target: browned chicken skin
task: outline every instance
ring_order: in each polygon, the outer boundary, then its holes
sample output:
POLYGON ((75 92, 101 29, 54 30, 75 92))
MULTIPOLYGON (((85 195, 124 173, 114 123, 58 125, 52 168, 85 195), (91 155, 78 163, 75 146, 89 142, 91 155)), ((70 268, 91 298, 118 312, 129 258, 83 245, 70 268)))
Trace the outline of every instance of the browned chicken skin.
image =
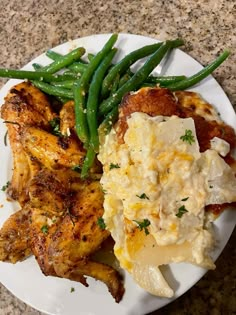
POLYGON ((61 170, 60 174, 42 170, 33 180, 30 186, 30 192, 31 200, 28 205, 31 209, 31 224, 30 233, 32 250, 38 262, 41 269, 45 275, 52 275, 78 281, 87 286, 85 276, 90 276, 104 282, 115 299, 118 303, 123 295, 124 289, 120 277, 117 271, 110 266, 91 260, 90 255, 98 250, 103 242, 109 237, 109 232, 100 228, 97 223, 98 219, 103 215, 103 195, 99 181, 81 181, 79 177, 75 176, 74 172, 66 172, 61 170))
POLYGON ((8 218, 8 219, 4 224, 0 231, 0 261, 7 261, 13 263, 20 261, 26 258, 31 254, 30 239, 29 235, 30 227, 30 210, 26 207, 22 208, 24 209, 19 210, 8 218))
MULTIPOLYGON (((10 143, 13 152, 14 162, 14 170, 8 194, 21 204, 22 208, 7 220, 0 231, 0 260, 14 263, 25 258, 33 253, 43 273, 47 275, 62 277, 77 281, 87 286, 86 275, 104 282, 117 302, 121 301, 124 291, 122 280, 119 274, 113 267, 91 258, 96 251, 100 249, 102 244, 110 235, 108 231, 101 229, 97 223, 98 219, 103 216, 103 193, 98 180, 92 179, 84 181, 80 180, 80 174, 71 169, 82 165, 85 153, 79 140, 75 137, 73 129, 73 103, 69 102, 63 106, 60 115, 53 112, 45 95, 29 83, 25 82, 15 86, 6 97, 5 102, 1 109, 1 117, 8 121, 7 125, 10 143), (56 117, 61 118, 59 135, 53 135, 50 122, 56 117)), ((102 170, 96 162, 92 170, 94 178, 100 178, 98 172, 102 170)))
POLYGON ((26 152, 35 158, 42 164, 46 167, 50 169, 57 169, 62 167, 66 167, 71 168, 77 166, 82 165, 85 156, 85 152, 76 139, 73 136, 60 138, 43 130, 39 128, 33 127, 26 127, 22 130, 21 137, 21 142, 26 152))
POLYGON ((54 116, 50 108, 49 102, 47 98, 43 93, 28 82, 23 82, 13 87, 5 98, 5 102, 1 108, 1 116, 6 122, 8 130, 8 135, 13 155, 13 174, 8 191, 9 196, 13 199, 19 201, 22 207, 28 199, 28 195, 27 188, 29 180, 32 178, 39 168, 36 162, 28 156, 23 148, 20 139, 21 129, 26 126, 39 126, 44 129, 49 126, 49 122, 54 116))
MULTIPOLYGON (((91 260, 89 256, 100 248, 101 244, 109 237, 109 232, 100 228, 97 223, 98 219, 103 216, 103 195, 99 181, 93 181, 85 183, 77 183, 76 194, 70 200, 71 204, 59 227, 53 237, 49 249, 49 254, 52 260, 57 275, 79 281, 86 285, 86 281, 84 275, 90 276, 102 281, 107 285, 109 290, 118 303, 123 295, 124 289, 120 277, 117 271, 109 266, 95 261, 91 260), (67 235, 66 239, 62 238, 61 235, 67 235)), ((74 190, 76 185, 74 184, 74 190)))

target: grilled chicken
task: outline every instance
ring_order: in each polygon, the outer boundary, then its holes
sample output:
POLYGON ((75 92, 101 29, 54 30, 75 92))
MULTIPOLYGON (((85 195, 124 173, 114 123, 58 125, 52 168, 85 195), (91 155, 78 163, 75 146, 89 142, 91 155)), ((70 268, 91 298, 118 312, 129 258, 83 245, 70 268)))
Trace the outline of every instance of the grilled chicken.
POLYGON ((100 248, 103 241, 108 238, 109 232, 100 228, 97 223, 98 219, 103 215, 103 194, 100 185, 98 181, 81 181, 79 177, 75 176, 75 172, 66 172, 54 173, 47 170, 42 170, 33 180, 30 186, 30 193, 31 199, 29 206, 31 209, 31 227, 30 229, 32 250, 44 274, 56 276, 78 281, 87 286, 85 276, 90 276, 102 281, 107 285, 109 290, 118 303, 123 295, 124 289, 120 277, 117 271, 110 266, 91 260, 90 256, 100 248))
POLYGON ((100 228, 97 223, 98 219, 103 215, 103 194, 98 180, 101 174, 101 165, 96 161, 91 171, 93 176, 84 182, 80 178, 80 174, 72 170, 73 167, 82 165, 85 153, 79 140, 75 137, 74 124, 73 102, 66 103, 59 114, 54 113, 46 96, 31 84, 25 82, 15 86, 7 96, 1 110, 1 117, 8 121, 7 126, 14 159, 14 170, 10 188, 8 192, 12 198, 19 201, 22 208, 8 219, 0 231, 0 260, 14 263, 25 258, 32 253, 35 257, 43 273, 47 275, 62 277, 77 281, 87 286, 86 275, 104 282, 117 302, 121 300, 124 292, 124 288, 120 275, 112 266, 102 263, 93 257, 101 248, 103 243, 110 235, 108 231, 100 228), (60 129, 53 130, 52 122, 60 119, 60 129), (52 133, 57 131, 56 135, 52 133))
POLYGON ((29 234, 30 226, 30 211, 26 206, 12 215, 8 219, 4 224, 0 231, 0 261, 7 261, 13 263, 20 261, 26 258, 31 254, 31 250, 29 234))
MULTIPOLYGON (((103 195, 99 181, 90 181, 92 182, 77 183, 77 192, 71 199, 71 205, 69 210, 63 219, 50 244, 49 251, 57 275, 79 281, 87 286, 85 276, 89 276, 102 281, 107 285, 109 290, 118 303, 123 295, 124 289, 119 274, 112 267, 90 259, 90 255, 98 250, 103 242, 110 235, 108 231, 102 229, 98 225, 98 220, 103 214, 103 195)), ((75 184, 72 186, 75 188, 75 184)))
POLYGON ((66 167, 71 168, 77 166, 81 166, 83 162, 85 154, 84 150, 77 139, 73 136, 67 137, 58 137, 48 132, 36 127, 27 127, 22 130, 21 138, 21 142, 26 152, 35 158, 42 164, 49 169, 52 168, 66 167))
POLYGON ((37 163, 30 158, 26 153, 20 142, 20 136, 22 128, 26 126, 38 126, 43 129, 48 128, 49 124, 48 122, 53 119, 54 115, 51 110, 49 102, 47 98, 43 93, 28 82, 23 82, 13 87, 5 98, 5 102, 1 108, 1 116, 6 122, 8 130, 8 135, 13 155, 14 162, 13 167, 13 173, 10 185, 8 191, 8 195, 13 199, 19 201, 22 207, 29 198, 27 190, 29 180, 30 180, 38 169, 39 169, 37 163))

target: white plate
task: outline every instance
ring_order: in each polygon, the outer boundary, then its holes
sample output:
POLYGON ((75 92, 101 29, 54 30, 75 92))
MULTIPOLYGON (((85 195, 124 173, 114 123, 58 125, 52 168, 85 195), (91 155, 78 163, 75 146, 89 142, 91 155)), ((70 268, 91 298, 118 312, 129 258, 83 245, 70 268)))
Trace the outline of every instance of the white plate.
MULTIPOLYGON (((52 277, 45 277, 41 272, 34 258, 32 257, 18 264, 0 263, 0 280, 13 294, 26 303, 39 310, 48 314, 69 315, 102 315, 106 314, 121 315, 137 315, 146 314, 162 307, 180 296, 191 287, 205 274, 206 270, 189 264, 173 264, 165 268, 165 274, 170 283, 175 290, 175 296, 171 299, 154 297, 147 293, 136 285, 128 274, 125 274, 125 295, 119 304, 115 303, 104 284, 93 279, 88 279, 89 287, 85 287, 79 283, 52 277), (74 292, 70 293, 71 287, 75 288, 74 292)), ((192 90, 197 91, 209 102, 216 106, 222 117, 228 124, 236 128, 236 118, 235 113, 227 97, 219 85, 213 78, 209 77, 192 90)), ((163 74, 177 75, 184 74, 188 76, 200 70, 202 66, 188 55, 177 48, 169 57, 162 70, 163 74)), ((236 212, 229 209, 223 213, 215 223, 215 228, 217 243, 213 256, 214 260, 219 256, 226 244, 234 228, 236 220, 236 212)), ((64 54, 77 46, 82 46, 86 48, 87 52, 94 53, 101 49, 111 34, 102 35, 95 35, 68 42, 55 48, 57 52, 64 54)), ((156 42, 155 39, 134 35, 120 34, 116 45, 119 49, 118 60, 126 53, 142 46, 156 42)), ((12 165, 10 147, 5 145, 3 140, 6 129, 1 120, 0 125, 0 134, 1 170, 0 187, 6 184, 10 177, 12 165)), ((18 207, 17 205, 6 201, 6 196, 4 192, 0 192, 0 205, 4 205, 0 210, 0 226, 18 207)), ((16 84, 20 80, 11 80, 0 90, 0 105, 12 85, 16 84)), ((31 64, 35 62, 45 65, 51 62, 45 55, 41 55, 23 68, 32 69, 31 64)))

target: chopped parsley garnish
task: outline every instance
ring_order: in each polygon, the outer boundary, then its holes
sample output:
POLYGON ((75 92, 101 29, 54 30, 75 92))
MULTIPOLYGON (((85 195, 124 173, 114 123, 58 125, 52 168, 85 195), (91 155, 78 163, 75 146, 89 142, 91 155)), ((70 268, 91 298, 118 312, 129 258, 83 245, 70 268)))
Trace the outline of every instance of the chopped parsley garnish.
POLYGON ((6 190, 9 186, 10 184, 9 180, 5 185, 3 185, 1 189, 2 191, 6 191, 6 190))
POLYGON ((49 226, 45 225, 41 227, 41 231, 45 234, 49 233, 48 232, 48 227, 49 226))
POLYGON ((184 198, 180 201, 186 201, 190 198, 188 197, 184 198))
POLYGON ((71 170, 78 172, 81 172, 81 166, 80 165, 76 165, 72 167, 71 166, 71 170))
POLYGON ((109 169, 111 170, 116 168, 120 168, 121 167, 117 164, 115 164, 111 163, 109 169))
POLYGON ((71 293, 75 291, 75 288, 73 287, 71 287, 70 291, 71 293))
POLYGON ((55 216, 54 218, 53 216, 52 221, 53 224, 57 222, 57 218, 55 216))
POLYGON ((105 189, 101 188, 102 191, 105 195, 107 192, 105 189))
POLYGON ((179 138, 181 139, 181 140, 189 143, 191 145, 194 141, 195 143, 195 140, 191 130, 186 129, 185 132, 185 134, 179 138))
POLYGON ((136 195, 138 198, 143 199, 148 199, 149 201, 149 197, 144 193, 140 195, 136 195))
POLYGON ((132 220, 136 223, 137 223, 138 226, 141 232, 144 228, 144 230, 146 235, 150 234, 149 233, 148 228, 146 228, 150 225, 150 221, 148 219, 144 219, 143 221, 132 220))
POLYGON ((59 117, 55 117, 55 118, 49 121, 49 123, 52 128, 52 133, 57 136, 61 137, 62 135, 60 131, 60 119, 59 117))
POLYGON ((105 230, 106 226, 106 225, 103 218, 101 217, 99 217, 97 221, 98 226, 103 230, 105 230))
POLYGON ((177 212, 176 215, 179 219, 180 218, 182 217, 184 213, 188 212, 188 211, 183 204, 178 210, 178 214, 177 212))

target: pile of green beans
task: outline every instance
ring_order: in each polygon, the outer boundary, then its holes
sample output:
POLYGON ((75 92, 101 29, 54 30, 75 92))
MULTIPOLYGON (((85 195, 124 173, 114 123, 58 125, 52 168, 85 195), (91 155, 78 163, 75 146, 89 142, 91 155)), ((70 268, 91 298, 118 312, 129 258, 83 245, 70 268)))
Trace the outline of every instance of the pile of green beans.
POLYGON ((0 69, 0 77, 14 78, 28 80, 35 86, 47 94, 54 96, 63 103, 69 100, 74 100, 75 116, 75 129, 78 137, 85 146, 87 153, 81 171, 81 177, 86 178, 97 154, 99 150, 99 133, 106 134, 118 118, 118 107, 124 95, 131 91, 135 91, 142 87, 146 86, 150 87, 155 86, 165 87, 173 91, 186 89, 195 85, 207 77, 231 54, 226 50, 210 64, 197 73, 188 78, 182 75, 176 76, 153 76, 151 73, 171 49, 181 46, 183 43, 182 39, 170 40, 145 46, 134 51, 128 54, 118 62, 114 64, 112 61, 118 49, 113 47, 118 39, 118 34, 113 34, 98 53, 94 55, 89 53, 87 55, 87 61, 82 59, 86 50, 82 47, 78 47, 67 54, 63 55, 51 50, 46 51, 46 56, 53 61, 47 66, 42 66, 39 64, 33 64, 34 71, 17 70, 9 69, 0 69), (145 63, 134 73, 129 69, 133 64, 142 58, 147 58, 145 63))
POLYGON ((75 82, 73 89, 74 92, 75 110, 76 131, 79 138, 85 145, 87 148, 89 144, 89 134, 86 111, 86 98, 89 87, 89 84, 96 70, 99 66, 101 62, 106 56, 110 51, 117 40, 118 36, 117 34, 113 34, 104 46, 101 51, 96 54, 92 59, 88 65, 87 69, 82 75, 80 79, 75 82))

